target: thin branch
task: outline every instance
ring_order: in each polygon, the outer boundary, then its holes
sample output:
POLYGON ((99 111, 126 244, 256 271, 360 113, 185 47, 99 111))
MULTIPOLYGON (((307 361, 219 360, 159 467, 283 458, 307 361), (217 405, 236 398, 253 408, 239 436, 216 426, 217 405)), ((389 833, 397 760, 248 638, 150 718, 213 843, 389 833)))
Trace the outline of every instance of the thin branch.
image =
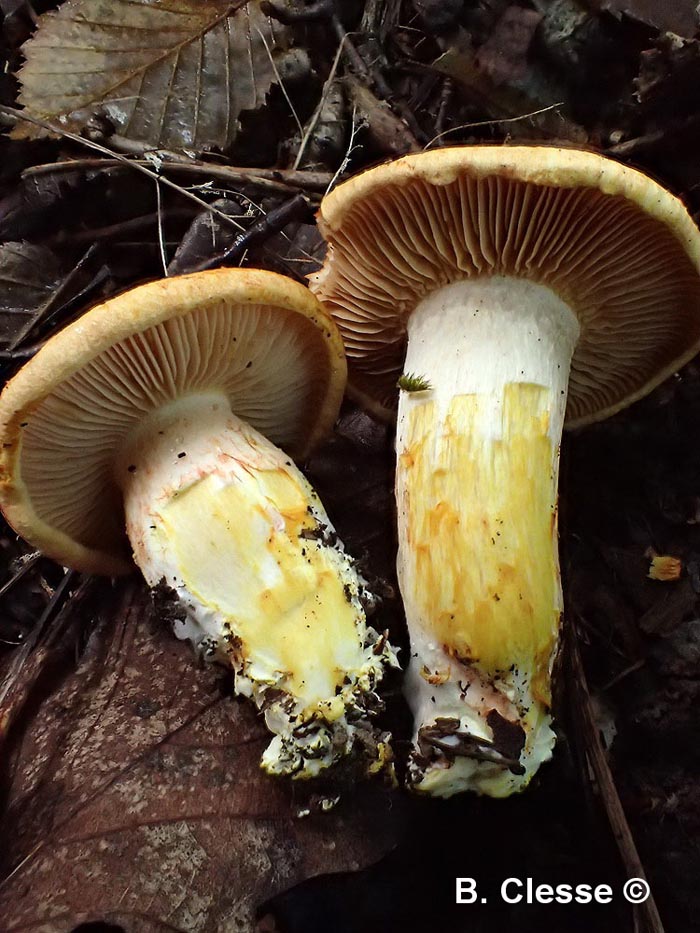
POLYGON ((306 219, 309 213, 310 207, 307 201, 302 194, 296 194, 288 201, 264 215, 257 221, 249 227, 245 234, 236 237, 233 243, 220 255, 216 255, 204 261, 191 270, 199 271, 215 267, 223 263, 231 265, 242 263, 246 253, 252 246, 257 245, 274 234, 281 232, 283 227, 292 221, 300 221, 306 219))
MULTIPOLYGON (((628 879, 640 879, 646 883, 646 874, 632 835, 600 738, 593 713, 590 694, 576 639, 572 638, 571 656, 574 679, 574 698, 573 709, 583 740, 582 745, 599 790, 628 879)), ((664 933, 664 929, 652 892, 646 900, 632 906, 637 929, 641 920, 644 933, 664 933)))
POLYGON ((354 141, 361 124, 356 124, 356 108, 353 108, 350 139, 348 145, 345 156, 339 167, 333 176, 325 192, 325 196, 330 192, 336 183, 339 177, 346 169, 349 163, 350 157, 353 151, 359 147, 354 146, 354 141))
POLYGON ((160 185, 157 182, 156 187, 157 225, 159 249, 164 276, 168 278, 168 262, 167 258, 163 227, 161 195, 160 185))
POLYGON ((265 47, 269 60, 277 81, 290 109, 298 128, 300 136, 303 136, 304 131, 300 120, 287 91, 281 76, 278 70, 265 36, 257 26, 256 29, 265 47))
POLYGON ((446 76, 441 90, 438 113, 435 124, 435 128, 437 131, 437 136, 427 144, 426 149, 430 146, 433 141, 440 139, 445 135, 444 127, 447 114, 448 107, 453 95, 454 89, 454 81, 450 78, 446 76))
MULTIPOLYGON (((267 169, 234 167, 184 159, 180 161, 163 161, 158 168, 161 173, 174 172, 205 177, 234 184, 245 184, 288 193, 291 187, 306 192, 322 192, 326 189, 331 178, 331 174, 325 172, 297 171, 289 169, 267 169)), ((150 161, 121 158, 116 153, 114 158, 96 159, 76 159, 38 165, 24 170, 21 177, 25 179, 41 175, 82 170, 104 170, 139 165, 152 165, 150 161)))
MULTIPOLYGON (((158 221, 158 215, 156 211, 100 227, 94 227, 71 232, 61 232, 42 241, 50 246, 62 245, 67 243, 74 244, 85 242, 93 243, 99 239, 109 239, 131 233, 145 227, 155 225, 158 221)), ((191 219, 193 215, 189 206, 177 209, 171 209, 163 212, 163 216, 170 218, 186 218, 191 219)))
POLYGON ((535 111, 513 117, 496 119, 492 119, 465 124, 458 126, 452 127, 438 134, 434 137, 425 145, 424 149, 427 149, 440 139, 449 134, 462 130, 500 124, 518 122, 558 108, 564 104, 563 100, 535 111))
MULTIPOLYGON (((266 215, 262 205, 255 202, 249 197, 241 192, 237 192, 237 196, 248 203, 251 207, 258 211, 261 216, 255 223, 259 223, 264 222, 266 215)), ((317 262, 316 259, 300 247, 296 246, 284 230, 281 227, 277 232, 286 240, 302 253, 308 257, 308 261, 317 262)), ((247 252, 247 247, 240 258, 239 265, 243 263, 247 252)), ((307 208, 308 213, 309 200, 306 196, 307 208)), ((304 220, 300 215, 298 220, 304 220)), ((290 222, 296 218, 290 217, 290 222)), ((262 249, 267 250, 264 244, 262 249)), ((275 208, 270 214, 274 213, 275 208)), ((285 203, 289 204, 291 201, 285 203)))
POLYGON ((4 596, 36 563, 42 556, 40 552, 34 552, 24 556, 20 567, 0 588, 0 598, 4 596))
POLYGON ((345 36, 340 41, 338 47, 329 75, 324 85, 321 97, 317 106, 309 122, 306 130, 302 136, 300 145, 293 166, 293 171, 298 169, 306 147, 318 122, 321 113, 331 89, 336 73, 339 64, 345 41, 345 36))
POLYGON ((244 229, 227 215, 213 207, 207 202, 139 162, 133 161, 117 153, 102 145, 65 130, 56 125, 32 115, 25 110, 21 111, 5 105, 0 104, 0 113, 15 119, 23 120, 61 137, 69 139, 83 146, 108 156, 121 164, 129 166, 175 191, 198 204, 201 208, 217 215, 225 222, 240 230, 244 229))

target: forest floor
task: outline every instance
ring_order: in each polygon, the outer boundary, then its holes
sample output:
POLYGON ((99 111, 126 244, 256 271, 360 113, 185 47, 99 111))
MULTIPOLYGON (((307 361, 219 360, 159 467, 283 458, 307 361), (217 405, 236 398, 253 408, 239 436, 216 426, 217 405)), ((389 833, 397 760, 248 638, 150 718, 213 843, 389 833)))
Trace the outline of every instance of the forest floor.
MULTIPOLYGON (((0 834, 0 926, 8 930, 175 930, 301 933, 412 933, 436 928, 475 933, 550 930, 554 933, 691 933, 700 926, 700 367, 692 362, 648 397, 606 422, 564 436, 560 495, 560 533, 566 616, 556 755, 524 794, 501 802, 464 795, 446 802, 418 800, 379 784, 342 786, 341 801, 329 814, 315 811, 334 785, 302 789, 271 780, 257 769, 265 732, 247 704, 234 701, 225 671, 196 663, 188 645, 175 640, 137 578, 109 581, 64 571, 0 525, 0 834), (617 894, 611 905, 507 905, 497 895, 508 876, 548 883, 609 883, 617 894), (679 578, 664 583, 646 577, 653 554, 679 558, 679 578), (624 880, 642 874, 654 896, 634 909, 619 894, 624 880), (486 903, 455 905, 455 877, 475 877, 486 903)), ((313 216, 323 194, 339 180, 386 159, 443 145, 516 142, 585 147, 641 169, 681 197, 696 220, 700 207, 700 25, 693 0, 385 0, 231 4, 216 0, 68 0, 63 4, 0 0, 0 127, 0 378, 7 379, 58 329, 101 300, 145 280, 223 264, 264 267, 304 281, 324 255, 313 216), (154 6, 182 19, 176 40, 153 14, 154 6), (196 117, 183 106, 197 87, 196 117)), ((346 402, 334 436, 304 465, 350 553, 365 554, 373 572, 394 584, 393 432, 346 402)), ((387 683, 385 721, 395 735, 399 769, 411 734, 397 676, 387 683)), ((397 597, 387 599, 379 617, 398 644, 407 645, 397 597)))

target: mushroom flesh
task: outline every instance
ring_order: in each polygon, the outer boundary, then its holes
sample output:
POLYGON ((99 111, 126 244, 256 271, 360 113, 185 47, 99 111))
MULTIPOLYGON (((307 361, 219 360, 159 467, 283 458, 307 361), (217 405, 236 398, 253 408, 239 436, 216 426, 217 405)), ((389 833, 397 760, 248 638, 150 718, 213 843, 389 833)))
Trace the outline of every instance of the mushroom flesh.
POLYGON ((680 201, 644 175, 593 153, 550 147, 473 146, 415 154, 370 170, 340 185, 320 204, 319 223, 328 243, 327 260, 310 285, 340 326, 348 358, 350 391, 373 412, 389 418, 398 408, 397 451, 398 574, 412 644, 405 690, 414 714, 414 743, 408 771, 415 790, 444 797, 467 788, 501 798, 523 788, 553 751, 552 678, 563 606, 557 543, 557 484, 562 423, 574 428, 611 415, 645 394, 695 354, 700 346, 700 234, 680 201))
POLYGON ((253 698, 274 736, 261 762, 268 772, 310 778, 348 753, 358 752, 372 771, 389 760, 387 737, 370 723, 380 705, 375 688, 396 657, 386 638, 367 624, 366 615, 375 603, 363 577, 339 540, 319 498, 289 456, 303 457, 334 422, 345 385, 345 360, 338 332, 307 288, 274 273, 233 269, 199 273, 144 285, 98 306, 51 339, 6 387, 0 400, 0 503, 9 523, 26 539, 63 564, 90 572, 116 574, 131 570, 130 551, 149 585, 168 598, 177 636, 190 639, 203 654, 232 664, 237 692, 253 698))

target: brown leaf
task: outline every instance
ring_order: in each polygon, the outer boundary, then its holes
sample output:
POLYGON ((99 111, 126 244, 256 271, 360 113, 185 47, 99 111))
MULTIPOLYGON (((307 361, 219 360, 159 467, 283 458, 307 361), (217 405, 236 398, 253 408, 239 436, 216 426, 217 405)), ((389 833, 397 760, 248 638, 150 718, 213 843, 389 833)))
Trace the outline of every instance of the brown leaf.
POLYGON ((0 349, 4 350, 16 346, 28 330, 41 315, 43 309, 51 299, 54 291, 65 276, 55 255, 47 248, 24 242, 9 242, 0 244, 0 349))
POLYGON ((476 55, 476 61, 479 69, 497 85, 524 77, 527 71, 527 54, 536 29, 542 18, 541 14, 533 10, 529 10, 516 6, 507 6, 490 36, 479 49, 476 55))
POLYGON ((698 599, 691 582, 687 577, 662 589, 658 597, 639 619, 640 628, 648 634, 666 636, 673 632, 686 620, 694 614, 698 599))
MULTIPOLYGON (((168 266, 168 275, 178 275, 187 273, 197 268, 205 261, 224 252, 240 234, 239 230, 223 222, 219 216, 204 210, 195 217, 185 234, 168 266)), ((212 207, 223 213, 239 219, 245 214, 245 210, 237 200, 220 198, 212 202, 212 207)))
POLYGON ((459 33, 450 47, 434 61, 432 67, 437 71, 457 81, 469 97, 482 108, 491 120, 504 123, 502 129, 514 138, 539 138, 562 139, 583 144, 588 138, 586 131, 567 117, 561 98, 557 99, 553 88, 536 81, 496 84, 479 66, 477 57, 466 34, 459 33))
POLYGON ((640 71, 635 83, 635 95, 645 110, 653 112, 664 119, 686 113, 696 115, 696 108, 694 104, 695 92, 700 75, 700 42, 667 34, 660 37, 653 48, 644 51, 640 58, 640 71))
POLYGON ((316 224, 298 223, 290 226, 287 231, 272 236, 265 244, 264 257, 254 252, 250 258, 250 262, 264 263, 265 267, 289 276, 293 276, 302 280, 307 276, 319 270, 322 264, 326 246, 316 224))
MULTIPOLYGON (((68 0, 56 11, 42 15, 35 36, 23 48, 27 61, 18 74, 23 87, 18 100, 34 115, 58 123, 66 129, 78 132, 97 111, 107 116, 119 134, 159 149, 227 147, 236 137, 240 112, 260 107, 276 77, 270 54, 286 36, 286 29, 263 15, 257 2, 232 4, 224 0, 68 0)), ((42 132, 25 123, 15 133, 28 136, 42 132)))
POLYGON ((4 820, 0 910, 4 929, 65 931, 86 920, 108 920, 130 930, 170 929, 252 931, 256 905, 298 881, 323 872, 356 869, 377 858, 392 844, 387 794, 376 785, 365 785, 345 798, 336 810, 301 820, 294 815, 310 794, 305 786, 289 785, 267 777, 257 765, 267 737, 251 705, 232 700, 221 688, 222 669, 210 665, 198 670, 188 645, 177 641, 153 616, 145 589, 129 587, 121 610, 96 624, 78 668, 54 679, 52 690, 40 680, 25 709, 24 728, 10 733, 10 752, 3 755, 10 776, 4 820))
POLYGON ((669 31, 681 36, 692 37, 698 29, 697 9, 697 0, 673 0, 673 2, 659 2, 659 0, 599 0, 598 4, 601 10, 616 14, 623 14, 662 31, 669 31))
POLYGON ((364 122, 371 153, 397 157, 418 149, 417 143, 404 121, 395 115, 386 101, 379 100, 365 84, 352 76, 347 76, 343 83, 346 88, 358 122, 364 122))
POLYGON ((26 175, 0 201, 0 241, 15 241, 55 232, 56 224, 65 223, 65 219, 79 209, 80 200, 91 186, 96 186, 95 178, 88 180, 83 173, 70 171, 57 174, 26 175))

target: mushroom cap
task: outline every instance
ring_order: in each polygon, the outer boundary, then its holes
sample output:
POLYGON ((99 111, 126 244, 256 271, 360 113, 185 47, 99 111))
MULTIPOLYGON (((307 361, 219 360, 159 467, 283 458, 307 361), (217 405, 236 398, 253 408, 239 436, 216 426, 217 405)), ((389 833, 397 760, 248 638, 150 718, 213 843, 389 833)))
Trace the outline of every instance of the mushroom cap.
POLYGON ((303 457, 332 426, 338 412, 347 376, 341 336, 319 303, 305 286, 275 273, 244 269, 218 269, 144 284, 96 306, 52 338, 10 381, 0 397, 0 506, 10 524, 24 538, 61 563, 88 572, 116 574, 132 571, 124 525, 122 495, 114 479, 114 461, 132 430, 151 412, 184 394, 221 391, 228 397, 233 412, 295 457, 303 457))
POLYGON ((345 342, 351 393, 378 415, 390 417, 397 403, 396 381, 403 368, 407 319, 421 298, 434 289, 465 278, 493 275, 525 277, 551 288, 578 316, 582 332, 572 360, 567 411, 567 427, 577 427, 607 417, 641 398, 700 350, 700 234, 681 201, 644 174, 592 152, 543 146, 466 146, 424 152, 375 167, 348 180, 323 199, 318 221, 329 245, 324 267, 311 278, 311 287, 337 321, 345 342))

